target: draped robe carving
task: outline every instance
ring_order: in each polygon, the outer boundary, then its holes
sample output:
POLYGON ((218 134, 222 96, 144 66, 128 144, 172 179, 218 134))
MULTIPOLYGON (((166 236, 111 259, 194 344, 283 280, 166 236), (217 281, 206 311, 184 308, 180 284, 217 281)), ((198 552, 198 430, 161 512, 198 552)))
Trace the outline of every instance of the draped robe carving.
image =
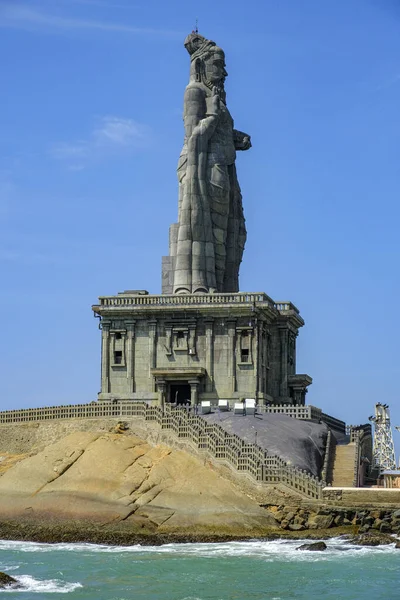
POLYGON ((233 129, 233 120, 226 105, 225 93, 223 85, 226 76, 224 52, 213 43, 195 33, 185 41, 185 46, 192 55, 190 82, 185 91, 184 110, 185 139, 178 166, 179 194, 178 222, 175 239, 170 252, 174 258, 174 293, 218 292, 237 292, 239 288, 238 277, 246 236, 245 222, 243 214, 242 198, 235 167, 236 150, 247 150, 251 145, 249 136, 233 129))

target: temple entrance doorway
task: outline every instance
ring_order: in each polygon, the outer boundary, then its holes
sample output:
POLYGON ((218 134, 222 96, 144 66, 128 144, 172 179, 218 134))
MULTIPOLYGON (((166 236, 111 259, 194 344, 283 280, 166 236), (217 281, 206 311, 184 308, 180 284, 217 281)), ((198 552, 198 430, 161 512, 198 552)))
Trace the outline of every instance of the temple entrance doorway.
POLYGON ((187 381, 183 381, 181 382, 171 382, 169 385, 169 402, 179 405, 183 405, 189 403, 190 405, 191 397, 191 388, 187 381))

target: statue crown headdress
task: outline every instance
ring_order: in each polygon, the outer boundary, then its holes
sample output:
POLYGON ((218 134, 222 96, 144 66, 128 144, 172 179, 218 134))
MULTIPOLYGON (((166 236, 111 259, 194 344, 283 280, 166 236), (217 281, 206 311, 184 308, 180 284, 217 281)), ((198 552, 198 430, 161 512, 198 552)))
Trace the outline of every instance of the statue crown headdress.
POLYGON ((216 47, 216 43, 211 40, 206 39, 204 36, 200 35, 197 31, 193 31, 192 33, 187 36, 184 42, 184 45, 191 57, 191 62, 206 52, 212 47, 216 47))

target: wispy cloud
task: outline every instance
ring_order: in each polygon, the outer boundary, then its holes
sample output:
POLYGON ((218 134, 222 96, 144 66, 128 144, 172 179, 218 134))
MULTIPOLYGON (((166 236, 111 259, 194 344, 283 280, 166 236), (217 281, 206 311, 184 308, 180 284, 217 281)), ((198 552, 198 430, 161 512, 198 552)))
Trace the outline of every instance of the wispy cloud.
POLYGON ((149 128, 131 119, 113 116, 106 116, 99 119, 97 124, 87 139, 79 140, 75 142, 65 142, 54 145, 51 149, 51 153, 54 158, 64 161, 70 170, 81 170, 91 162, 114 155, 118 155, 149 146, 151 136, 149 128))
POLYGON ((161 30, 145 27, 139 27, 128 24, 89 20, 60 15, 50 14, 41 10, 33 8, 26 4, 7 3, 0 6, 0 27, 7 28, 13 28, 29 30, 40 30, 49 31, 53 33, 70 30, 94 30, 108 32, 115 32, 139 35, 145 35, 170 37, 174 37, 181 34, 168 30, 161 30))

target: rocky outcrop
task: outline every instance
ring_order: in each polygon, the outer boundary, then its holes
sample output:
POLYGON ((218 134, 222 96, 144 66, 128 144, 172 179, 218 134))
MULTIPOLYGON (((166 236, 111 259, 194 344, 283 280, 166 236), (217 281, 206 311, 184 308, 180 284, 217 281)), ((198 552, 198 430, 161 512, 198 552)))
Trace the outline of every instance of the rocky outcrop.
POLYGON ((400 534, 400 510, 392 509, 369 509, 339 508, 328 506, 286 506, 270 506, 269 509, 279 524, 281 529, 289 531, 323 530, 347 527, 351 526, 353 533, 362 534, 369 532, 376 537, 380 534, 400 534))
POLYGON ((174 450, 164 445, 151 446, 136 436, 121 433, 75 432, 33 456, 24 459, 4 472, 0 479, 0 514, 3 520, 21 518, 33 520, 81 521, 104 524, 124 521, 126 528, 143 533, 194 532, 217 532, 221 534, 249 535, 266 533, 278 526, 274 517, 199 460, 183 451, 174 450))
POLYGON ((390 535, 375 532, 371 533, 364 533, 350 537, 349 540, 350 543, 359 545, 364 546, 374 546, 387 545, 397 543, 397 538, 390 535))
POLYGON ((304 544, 298 547, 297 550, 306 551, 323 551, 327 549, 327 545, 323 541, 319 541, 319 542, 310 543, 308 544, 304 544))
POLYGON ((204 416, 207 422, 217 424, 230 434, 235 434, 248 443, 254 443, 257 439, 257 444, 273 455, 279 456, 290 466, 294 466, 320 478, 323 463, 328 429, 326 425, 297 419, 281 414, 266 414, 260 415, 255 418, 243 418, 228 413, 214 413, 204 416))
POLYGON ((11 588, 15 589, 21 587, 17 580, 3 572, 0 572, 0 589, 11 588))

